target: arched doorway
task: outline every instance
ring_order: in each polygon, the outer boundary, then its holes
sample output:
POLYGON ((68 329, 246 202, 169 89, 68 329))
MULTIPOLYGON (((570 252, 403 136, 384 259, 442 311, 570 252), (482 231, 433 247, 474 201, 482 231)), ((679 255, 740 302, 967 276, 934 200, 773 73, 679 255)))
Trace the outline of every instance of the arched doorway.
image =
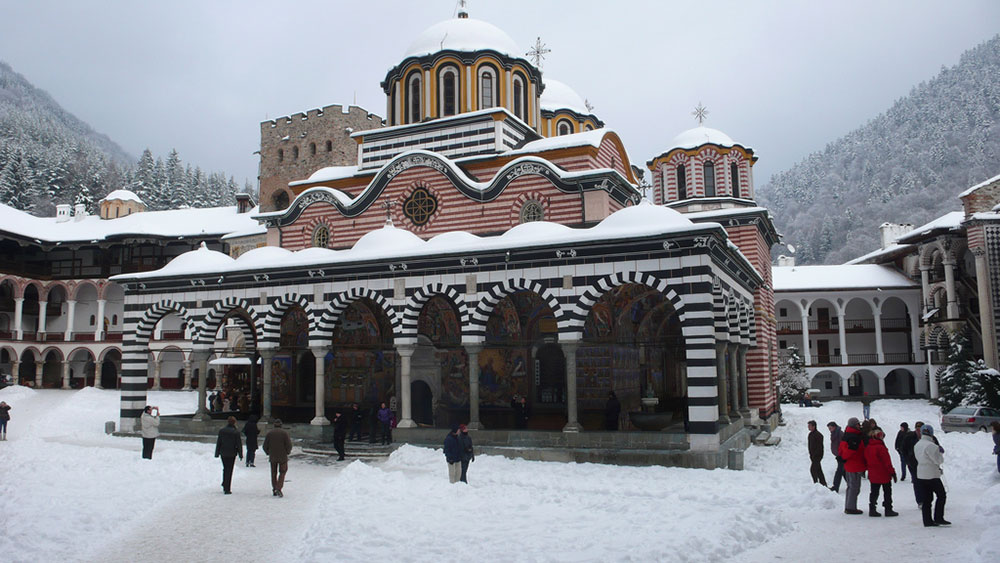
POLYGON ((916 395, 915 384, 915 378, 909 370, 900 368, 892 371, 885 377, 885 389, 886 395, 916 395))
POLYGON ((393 345, 393 334, 390 320, 379 304, 369 298, 358 298, 343 311, 334 329, 331 344, 331 352, 326 355, 324 366, 327 406, 347 409, 355 402, 364 414, 370 425, 381 401, 391 405, 390 398, 396 394, 395 383, 396 355, 393 345))
POLYGON ((849 395, 854 396, 861 396, 866 394, 871 395, 877 395, 879 390, 877 376, 872 372, 868 370, 858 370, 851 374, 848 383, 849 395))
POLYGON ((536 404, 566 404, 566 381, 565 356, 560 346, 555 343, 546 343, 539 347, 535 353, 535 370, 536 378, 535 394, 533 399, 536 404))
POLYGON ((418 424, 424 426, 434 426, 434 409, 433 394, 429 385, 425 381, 417 380, 411 382, 411 399, 412 419, 418 424))
MULTIPOLYGON (((424 383, 431 398, 432 420, 438 427, 449 427, 453 423, 463 423, 469 420, 469 402, 468 357, 461 343, 461 328, 458 311, 452 303, 442 296, 436 295, 428 300, 421 309, 417 327, 418 331, 417 346, 411 359, 411 387, 417 380, 424 383)), ((411 397, 413 409, 417 409, 415 396, 411 397)), ((421 422, 414 412, 414 421, 421 422)))
POLYGON ((42 388, 59 388, 62 384, 62 367, 63 359, 60 353, 55 350, 51 350, 44 354, 44 362, 42 376, 42 388))
POLYGON ((842 392, 842 378, 838 373, 831 371, 824 371, 815 375, 811 381, 810 388, 820 389, 819 397, 832 397, 841 396, 842 392))
POLYGON ((108 389, 114 389, 118 388, 119 376, 119 368, 121 361, 121 355, 118 350, 112 349, 105 354, 104 359, 101 364, 101 387, 108 389))
POLYGON ((284 420, 300 422, 311 420, 313 416, 313 411, 298 407, 312 406, 304 404, 304 386, 311 385, 315 389, 315 363, 312 353, 308 351, 310 321, 305 310, 297 306, 292 306, 282 315, 279 328, 279 347, 271 361, 272 377, 272 414, 284 420), (312 378, 304 382, 302 377, 308 377, 312 373, 312 378), (303 366, 303 360, 310 366, 303 366), (304 368, 311 371, 303 372, 304 368))
POLYGON ((21 385, 32 387, 35 385, 36 370, 36 355, 30 350, 25 350, 21 356, 17 375, 18 383, 21 385))

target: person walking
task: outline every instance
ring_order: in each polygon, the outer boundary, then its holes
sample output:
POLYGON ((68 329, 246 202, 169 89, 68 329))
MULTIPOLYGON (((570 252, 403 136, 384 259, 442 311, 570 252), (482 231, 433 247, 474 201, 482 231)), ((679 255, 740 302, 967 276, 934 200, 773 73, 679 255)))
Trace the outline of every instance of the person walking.
POLYGON ((917 472, 916 476, 922 485, 923 496, 922 511, 923 523, 925 527, 942 526, 947 526, 952 523, 944 519, 944 510, 947 496, 941 479, 943 473, 942 466, 944 461, 942 448, 934 440, 934 428, 926 423, 921 429, 921 439, 914 447, 914 455, 917 461, 917 472), (932 518, 931 504, 936 497, 932 518))
POLYGON ((911 478, 915 501, 920 508, 922 506, 923 498, 922 482, 917 478, 917 471, 918 463, 915 457, 914 449, 916 445, 920 440, 923 421, 917 421, 914 426, 914 430, 905 437, 903 441, 903 451, 906 456, 907 465, 911 478))
POLYGON ((823 436, 817 429, 817 424, 815 420, 809 420, 807 426, 809 431, 808 436, 808 450, 811 463, 810 468, 810 472, 814 483, 819 483, 826 487, 828 486, 821 466, 821 461, 823 457, 823 436))
POLYGON ((347 418, 339 412, 336 412, 332 423, 334 427, 334 434, 333 438, 334 446, 338 454, 337 460, 341 461, 345 459, 345 440, 347 432, 347 418))
POLYGON ((258 447, 258 437, 260 432, 257 424, 258 418, 256 414, 251 414, 244 426, 243 433, 246 437, 246 467, 255 467, 255 453, 258 447))
POLYGON ((143 413, 140 418, 142 442, 143 442, 142 459, 151 459, 156 439, 159 434, 158 428, 160 423, 159 418, 159 411, 158 407, 146 405, 143 413))
POLYGON ((458 435, 460 426, 454 425, 450 433, 444 438, 443 449, 447 464, 450 483, 455 483, 459 481, 461 476, 461 469, 462 453, 461 446, 458 435))
MULTIPOLYGON (((991 424, 993 441, 994 443, 993 454, 997 456, 997 468, 1000 473, 1000 422, 995 421, 991 424)), ((3 439, 6 439, 6 432, 4 431, 3 439)))
POLYGON ((4 401, 0 401, 0 440, 5 441, 7 440, 7 426, 10 419, 10 413, 11 407, 4 401))
POLYGON ((605 407, 605 429, 611 431, 617 431, 619 426, 619 421, 621 410, 621 404, 613 390, 609 392, 607 401, 605 407))
POLYGON ((381 445, 386 445, 390 443, 391 422, 392 416, 392 412, 387 406, 386 402, 382 402, 377 413, 377 417, 382 437, 381 445))
POLYGON ((901 470, 901 475, 899 480, 905 481, 907 472, 907 457, 904 447, 904 443, 907 437, 910 433, 909 427, 907 422, 902 422, 896 436, 894 444, 894 448, 897 452, 900 460, 901 470))
POLYGON ((458 436, 461 449, 461 471, 460 480, 465 483, 468 483, 467 478, 467 471, 470 463, 475 459, 472 439, 468 432, 468 427, 462 423, 459 427, 460 432, 458 436))
POLYGON ((894 517, 899 515, 893 510, 892 503, 892 482, 896 482, 897 478, 895 470, 892 464, 890 455, 884 441, 885 433, 879 428, 875 428, 864 451, 870 486, 869 509, 869 517, 876 517, 881 516, 876 509, 880 491, 884 493, 883 505, 886 517, 894 517))
POLYGON ((223 474, 222 487, 225 494, 231 494, 231 484, 233 471, 236 457, 243 459, 242 443, 239 432, 236 427, 236 419, 233 415, 227 418, 227 425, 219 431, 216 446, 215 457, 221 458, 223 469, 223 474))
POLYGON ((863 420, 867 421, 870 417, 870 412, 872 399, 869 395, 868 392, 864 392, 862 397, 863 413, 863 420))
POLYGON ((842 437, 842 430, 834 421, 830 421, 827 426, 830 433, 831 451, 837 462, 837 468, 834 475, 831 490, 835 492, 839 492, 839 488, 842 480, 845 474, 844 467, 844 461, 839 454, 839 447, 842 437))
POLYGON ((282 427, 281 419, 275 419, 273 423, 274 428, 268 432, 263 443, 262 449, 269 457, 271 472, 272 494, 278 497, 283 497, 283 485, 287 471, 288 458, 292 450, 292 444, 290 436, 282 427))
POLYGON ((350 422, 350 431, 346 440, 352 441, 356 440, 361 441, 361 427, 363 420, 363 414, 357 403, 353 403, 351 411, 349 412, 350 422))
POLYGON ((860 423, 856 417, 851 417, 848 422, 847 426, 843 433, 838 450, 838 454, 844 461, 845 481, 847 485, 845 500, 845 514, 860 515, 864 512, 857 509, 857 499, 859 495, 862 475, 866 470, 865 453, 865 443, 860 428, 860 423))

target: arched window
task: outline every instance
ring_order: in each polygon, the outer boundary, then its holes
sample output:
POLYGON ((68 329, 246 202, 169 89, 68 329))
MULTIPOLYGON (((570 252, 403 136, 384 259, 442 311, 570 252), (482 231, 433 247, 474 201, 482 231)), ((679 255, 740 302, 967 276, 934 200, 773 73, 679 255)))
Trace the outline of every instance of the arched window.
POLYGON ((272 202, 274 210, 281 210, 287 208, 289 205, 289 198, 288 194, 283 189, 273 194, 272 198, 272 202))
POLYGON ((703 166, 705 187, 705 197, 716 197, 715 167, 713 162, 705 162, 703 166))
POLYGON ((96 321, 96 317, 93 315, 92 314, 89 318, 89 325, 91 326, 95 326, 96 321))
POLYGON ((497 98, 496 93, 496 71, 490 67, 481 67, 479 73, 479 78, 480 88, 479 92, 480 100, 479 109, 485 109, 495 107, 497 98))
POLYGON ((326 152, 331 152, 332 150, 332 141, 328 140, 326 142, 326 152))
POLYGON ((283 149, 279 149, 278 152, 278 158, 279 162, 283 162, 284 158, 284 153, 283 149))
POLYGON ((314 231, 312 239, 312 246, 320 248, 328 248, 329 242, 329 231, 325 224, 319 224, 314 231))
POLYGON ((439 76, 439 88, 441 93, 440 104, 440 116, 446 116, 456 115, 459 111, 460 104, 458 71, 455 67, 449 66, 441 70, 439 76))
POLYGON ((573 128, 572 124, 569 120, 565 119, 560 119, 557 123, 557 136, 568 135, 573 132, 573 128))
POLYGON ((541 203, 536 200, 528 200, 523 205, 520 212, 520 222, 525 223, 545 220, 544 219, 544 209, 541 203))
POLYGON ((740 188, 739 175, 739 171, 737 163, 731 163, 730 169, 731 175, 731 181, 732 197, 741 197, 740 188))
POLYGON ((299 157, 299 150, 297 146, 294 146, 292 149, 293 159, 297 160, 299 157))
POLYGON ((113 315, 112 320, 112 326, 117 326, 118 324, 118 319, 117 315, 113 315))
POLYGON ((684 165, 677 165, 677 181, 678 199, 680 200, 687 199, 686 182, 686 169, 684 165))
POLYGON ((523 78, 519 73, 515 73, 512 79, 513 97, 513 113, 518 117, 527 122, 527 114, 526 109, 527 105, 525 83, 523 78))
POLYGON ((316 153, 316 144, 314 143, 310 143, 309 147, 310 149, 310 153, 311 155, 315 155, 316 153))
POLYGON ((408 108, 407 113, 409 119, 408 123, 416 123, 421 121, 421 96, 422 82, 419 72, 415 72, 410 75, 407 84, 407 90, 408 94, 407 103, 408 108))

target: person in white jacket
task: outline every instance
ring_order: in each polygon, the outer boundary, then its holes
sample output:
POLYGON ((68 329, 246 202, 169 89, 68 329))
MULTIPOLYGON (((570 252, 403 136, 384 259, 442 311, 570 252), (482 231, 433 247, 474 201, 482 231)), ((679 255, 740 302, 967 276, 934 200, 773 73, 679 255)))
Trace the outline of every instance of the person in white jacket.
POLYGON ((946 494, 942 480, 943 450, 935 440, 933 427, 925 423, 921 429, 921 437, 919 441, 914 447, 914 456, 917 462, 917 473, 915 477, 920 481, 924 494, 922 508, 923 523, 925 527, 942 526, 950 525, 950 522, 944 519, 944 508, 946 500, 946 494), (933 519, 931 513, 931 502, 937 497, 934 507, 933 519))
POLYGON ((142 458, 147 459, 151 459, 155 441, 159 434, 158 428, 159 426, 159 411, 158 407, 147 405, 141 417, 141 432, 143 444, 142 458), (152 412, 155 411, 155 416, 152 412))

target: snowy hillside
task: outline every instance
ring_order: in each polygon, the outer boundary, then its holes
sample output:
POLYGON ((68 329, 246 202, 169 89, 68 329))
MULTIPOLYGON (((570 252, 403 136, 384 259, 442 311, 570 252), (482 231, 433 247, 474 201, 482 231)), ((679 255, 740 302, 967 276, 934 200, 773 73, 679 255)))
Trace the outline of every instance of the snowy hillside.
POLYGON ((1000 35, 966 52, 956 66, 942 69, 934 79, 920 84, 887 111, 788 170, 773 176, 768 184, 758 189, 758 201, 770 209, 786 242, 794 244, 800 264, 839 264, 879 247, 878 226, 885 221, 921 225, 945 213, 960 209, 959 192, 1000 173, 1000 35))
MULTIPOLYGON (((480 455, 469 469, 470 485, 450 485, 440 450, 403 446, 386 461, 363 463, 293 454, 283 499, 271 497, 268 470, 261 456, 255 469, 237 463, 231 496, 224 496, 219 485, 221 467, 210 444, 158 441, 151 461, 141 460, 139 439, 104 436, 103 421, 117 419, 118 393, 89 388, 78 391, 43 390, 16 387, 0 390, 0 399, 12 405, 9 441, 0 443, 3 474, 0 485, 0 551, 8 561, 370 561, 374 560, 437 561, 856 561, 860 552, 872 561, 997 561, 1000 555, 1000 479, 988 434, 940 434, 946 453, 945 477, 949 491, 946 515, 955 526, 924 531, 908 481, 894 486, 898 519, 843 515, 843 497, 810 482, 805 442, 805 420, 841 421, 860 413, 860 404, 835 402, 811 410, 786 407, 780 446, 748 450, 745 472, 533 462, 480 455)), ((871 412, 893 436, 900 420, 937 422, 936 409, 921 401, 874 401, 871 412)), ((190 410, 197 395, 189 392, 151 392, 149 402, 161 406, 165 414, 190 410)), ((832 477, 833 460, 825 456, 826 477, 832 477)))

